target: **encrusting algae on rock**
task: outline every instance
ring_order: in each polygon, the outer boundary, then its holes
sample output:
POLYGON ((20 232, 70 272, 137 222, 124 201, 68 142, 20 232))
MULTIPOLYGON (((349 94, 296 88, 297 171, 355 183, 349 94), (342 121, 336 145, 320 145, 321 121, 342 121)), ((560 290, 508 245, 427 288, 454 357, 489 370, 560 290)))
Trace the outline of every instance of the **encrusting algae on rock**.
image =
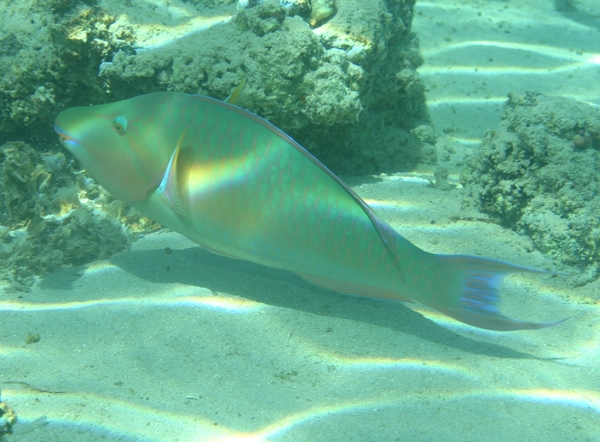
POLYGON ((313 27, 318 25, 335 14, 336 11, 335 0, 311 0, 311 11, 309 23, 313 27))
POLYGON ((524 95, 510 95, 505 107, 503 118, 497 129, 488 133, 478 151, 468 162, 461 175, 461 181, 467 188, 470 200, 481 210, 499 220, 502 224, 530 237, 539 250, 564 264, 577 268, 576 284, 581 284, 596 279, 600 271, 600 199, 600 180, 597 175, 600 168, 600 107, 565 97, 552 97, 527 91, 524 95))
POLYGON ((160 90, 198 94, 224 99, 243 79, 248 78, 243 106, 268 119, 296 139, 336 172, 351 175, 392 170, 391 164, 405 166, 410 162, 431 162, 433 144, 420 138, 416 128, 431 124, 425 104, 424 87, 416 70, 422 63, 416 36, 411 29, 414 0, 356 0, 221 0, 181 2, 186 7, 153 7, 147 2, 87 1, 52 1, 47 5, 35 0, 24 0, 20 2, 0 2, 0 38, 5 66, 11 67, 0 83, 0 145, 9 140, 20 140, 35 144, 49 135, 47 130, 58 111, 68 107, 109 102, 160 90))
POLYGON ((421 138, 417 129, 429 125, 423 86, 415 70, 422 62, 416 37, 411 31, 412 1, 375 1, 367 5, 358 1, 300 0, 188 2, 183 16, 175 19, 159 8, 148 8, 143 2, 127 7, 118 2, 53 2, 48 9, 32 1, 0 3, 3 26, 0 30, 5 62, 15 68, 4 80, 4 112, 0 112, 0 144, 17 138, 31 143, 19 145, 9 141, 0 155, 0 167, 7 167, 0 197, 0 261, 12 289, 26 290, 38 276, 62 264, 75 265, 114 254, 128 245, 131 231, 145 231, 156 226, 101 191, 92 180, 74 169, 70 160, 61 154, 39 154, 43 149, 53 153, 54 145, 38 145, 37 137, 45 136, 53 116, 66 107, 111 101, 158 90, 180 91, 224 98, 246 75, 248 82, 243 105, 283 127, 337 171, 355 174, 390 169, 391 165, 435 161, 434 141, 421 138), (207 16, 219 16, 219 25, 208 24, 192 32, 178 33, 180 29, 207 16), (128 18, 133 8, 150 23, 164 23, 154 28, 128 18), (392 22, 379 20, 381 12, 397 18, 392 22), (24 29, 19 18, 25 14, 29 19, 24 29), (41 32, 30 32, 30 25, 41 32))
POLYGON ((28 144, 21 142, 8 142, 0 147, 0 267, 3 279, 8 281, 10 290, 27 291, 36 277, 64 265, 77 266, 99 259, 107 258, 127 248, 137 236, 135 232, 145 232, 157 229, 156 225, 119 201, 115 200, 91 179, 74 169, 71 162, 62 154, 41 154, 28 144))

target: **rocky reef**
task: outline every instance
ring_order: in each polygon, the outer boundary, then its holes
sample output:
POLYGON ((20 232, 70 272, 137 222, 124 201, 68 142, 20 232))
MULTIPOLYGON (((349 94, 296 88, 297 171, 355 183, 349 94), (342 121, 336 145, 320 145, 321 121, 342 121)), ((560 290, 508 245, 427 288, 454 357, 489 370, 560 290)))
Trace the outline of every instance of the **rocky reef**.
POLYGON ((63 265, 78 266, 97 259, 107 258, 125 249, 137 237, 137 232, 147 232, 159 227, 112 197, 83 173, 73 168, 73 162, 60 152, 55 154, 41 154, 24 142, 8 142, 0 147, 0 273, 13 291, 27 291, 36 277, 63 265))
POLYGON ((63 152, 51 127, 58 111, 71 106, 106 103, 160 90, 187 92, 224 99, 245 79, 246 86, 239 105, 268 119, 286 131, 338 173, 354 174, 397 170, 417 162, 435 162, 434 137, 425 104, 424 89, 415 69, 423 62, 411 26, 414 0, 387 1, 329 0, 159 0, 151 3, 144 0, 25 0, 21 2, 0 2, 0 163, 2 183, 0 194, 0 267, 12 290, 27 290, 37 276, 64 264, 74 266, 109 256, 127 247, 139 232, 146 232, 158 227, 105 193, 63 152))
POLYGON ((579 284, 597 278, 600 267, 600 199, 600 107, 563 97, 551 97, 531 92, 521 96, 511 95, 505 106, 502 121, 496 130, 488 132, 481 146, 468 162, 461 176, 461 182, 469 189, 468 201, 473 203, 481 210, 496 218, 504 225, 532 238, 536 247, 556 260, 582 271, 579 284))
POLYGON ((112 0, 27 0, 23 2, 5 2, 0 5, 0 43, 4 49, 0 62, 0 141, 46 139, 51 136, 49 129, 56 112, 66 107, 115 101, 159 90, 167 90, 201 94, 223 99, 245 78, 247 84, 241 105, 271 121, 298 140, 335 171, 353 174, 405 167, 410 163, 434 160, 432 131, 422 129, 429 124, 422 84, 415 71, 422 62, 416 37, 411 31, 414 1, 302 0, 233 1, 229 0, 162 0, 153 5, 141 0, 116 1, 112 0))

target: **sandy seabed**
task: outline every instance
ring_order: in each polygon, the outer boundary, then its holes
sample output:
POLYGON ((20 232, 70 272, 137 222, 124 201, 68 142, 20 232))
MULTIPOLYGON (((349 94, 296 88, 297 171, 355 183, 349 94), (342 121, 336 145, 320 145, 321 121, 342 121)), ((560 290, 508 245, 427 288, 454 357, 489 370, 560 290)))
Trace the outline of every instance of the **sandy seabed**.
MULTIPOLYGON (((514 274, 502 285, 503 311, 511 317, 544 322, 569 317, 567 322, 547 330, 504 333, 484 331, 461 324, 418 306, 347 296, 315 287, 290 273, 212 255, 176 233, 163 231, 141 238, 130 251, 80 269, 64 269, 43 279, 30 293, 7 295, 0 305, 2 396, 19 416, 13 441, 263 441, 379 441, 412 440, 475 441, 526 440, 530 441, 597 440, 600 429, 600 282, 573 288, 568 276, 514 274)), ((597 56, 599 29, 553 11, 551 2, 518 2, 485 1, 447 2, 419 2, 415 23, 427 62, 421 70, 428 87, 432 116, 439 130, 447 129, 466 151, 475 148, 487 129, 496 127, 506 93, 532 89, 600 103, 597 56), (469 46, 495 51, 485 65, 474 66, 469 46), (557 63, 554 70, 531 68, 552 59, 557 63), (527 55, 528 68, 520 60, 527 55), (570 42, 563 41, 568 29, 570 42)), ((351 180, 351 185, 396 231, 429 252, 473 254, 511 261, 516 264, 552 270, 555 264, 533 248, 529 239, 487 221, 484 215, 462 207, 463 189, 444 191, 429 187, 430 170, 351 180)))

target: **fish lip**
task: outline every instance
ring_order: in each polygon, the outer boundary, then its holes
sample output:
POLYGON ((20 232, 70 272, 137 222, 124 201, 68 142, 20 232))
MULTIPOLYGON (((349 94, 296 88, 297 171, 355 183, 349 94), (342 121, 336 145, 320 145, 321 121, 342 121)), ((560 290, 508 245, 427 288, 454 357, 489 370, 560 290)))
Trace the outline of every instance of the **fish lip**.
POLYGON ((61 139, 62 143, 68 146, 76 146, 81 145, 81 142, 73 137, 65 131, 55 124, 54 127, 55 132, 58 134, 61 139))

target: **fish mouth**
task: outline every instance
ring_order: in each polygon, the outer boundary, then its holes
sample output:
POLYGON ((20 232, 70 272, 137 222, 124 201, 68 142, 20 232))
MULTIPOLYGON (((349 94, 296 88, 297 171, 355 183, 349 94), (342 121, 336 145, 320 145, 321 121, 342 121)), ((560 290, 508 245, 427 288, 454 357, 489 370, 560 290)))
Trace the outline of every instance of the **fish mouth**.
POLYGON ((61 139, 61 142, 69 149, 76 147, 81 145, 81 142, 76 139, 62 129, 58 126, 54 124, 54 129, 61 139))

